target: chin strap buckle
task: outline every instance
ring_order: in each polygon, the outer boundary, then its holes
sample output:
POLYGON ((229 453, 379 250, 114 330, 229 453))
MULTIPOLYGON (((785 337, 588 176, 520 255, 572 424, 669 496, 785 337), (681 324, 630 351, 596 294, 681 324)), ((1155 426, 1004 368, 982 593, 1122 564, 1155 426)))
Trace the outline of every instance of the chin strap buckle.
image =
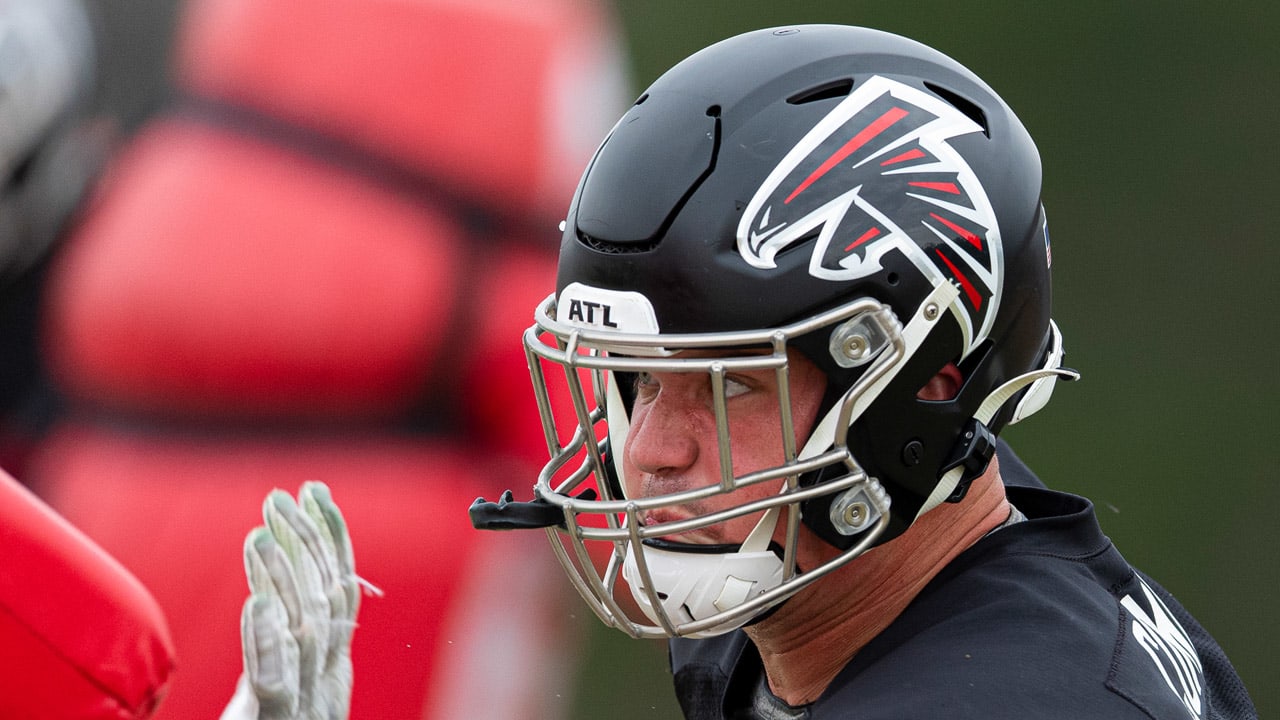
POLYGON ((972 481, 985 471, 995 453, 996 447, 996 437, 984 423, 972 417, 967 423, 951 456, 943 466, 941 476, 956 468, 963 469, 953 491, 944 501, 955 504, 963 499, 972 481))

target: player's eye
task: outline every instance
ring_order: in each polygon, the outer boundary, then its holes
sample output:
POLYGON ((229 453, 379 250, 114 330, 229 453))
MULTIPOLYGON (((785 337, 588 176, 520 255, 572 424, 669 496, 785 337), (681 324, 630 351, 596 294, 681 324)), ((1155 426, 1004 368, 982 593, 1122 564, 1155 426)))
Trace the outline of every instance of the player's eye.
POLYGON ((659 388, 659 384, 656 378, 652 374, 642 371, 634 374, 634 381, 633 388, 634 394, 637 400, 644 400, 651 399, 657 392, 659 388))

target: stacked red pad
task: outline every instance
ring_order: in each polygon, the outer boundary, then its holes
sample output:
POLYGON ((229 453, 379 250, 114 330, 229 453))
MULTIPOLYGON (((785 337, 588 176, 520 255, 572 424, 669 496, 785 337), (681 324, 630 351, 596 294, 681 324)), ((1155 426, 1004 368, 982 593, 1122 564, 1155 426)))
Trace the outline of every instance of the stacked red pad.
POLYGON ((557 226, 579 173, 622 100, 613 29, 602 10, 583 1, 315 0, 303 6, 282 0, 199 0, 181 24, 175 104, 143 129, 118 158, 52 274, 46 309, 45 353, 70 410, 32 462, 30 482, 152 588, 172 627, 180 667, 158 718, 216 717, 239 673, 238 613, 245 594, 239 547, 268 489, 323 479, 348 515, 360 573, 387 593, 364 603, 353 650, 357 670, 352 719, 449 716, 454 694, 484 691, 490 703, 508 702, 527 717, 553 717, 558 691, 551 679, 573 648, 544 635, 559 626, 529 620, 544 614, 565 618, 557 603, 564 584, 544 547, 470 531, 465 512, 471 498, 530 484, 546 453, 519 338, 535 303, 553 289, 557 226), (495 589, 496 577, 532 573, 518 602, 495 589), (537 646, 537 662, 519 650, 537 646))

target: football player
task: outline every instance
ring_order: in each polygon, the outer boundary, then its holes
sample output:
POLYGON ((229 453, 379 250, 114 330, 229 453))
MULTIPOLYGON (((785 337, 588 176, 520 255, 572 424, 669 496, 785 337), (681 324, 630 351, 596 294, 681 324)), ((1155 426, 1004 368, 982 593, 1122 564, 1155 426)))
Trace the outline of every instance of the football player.
POLYGON ((751 31, 697 52, 657 79, 613 128, 584 173, 563 227, 557 289, 540 307, 525 339, 552 458, 537 480, 533 501, 476 501, 471 516, 478 528, 544 528, 576 588, 603 622, 635 637, 669 637, 676 693, 688 718, 1256 718, 1241 682, 1216 642, 1165 590, 1130 566, 1100 529, 1089 500, 1045 488, 996 436, 1045 406, 1057 381, 1077 377, 1063 365, 1063 336, 1050 317, 1050 250, 1038 150, 1011 108, 981 79, 942 53, 901 36, 850 26, 799 26, 751 31), (555 413, 547 381, 569 384, 574 413, 555 413))

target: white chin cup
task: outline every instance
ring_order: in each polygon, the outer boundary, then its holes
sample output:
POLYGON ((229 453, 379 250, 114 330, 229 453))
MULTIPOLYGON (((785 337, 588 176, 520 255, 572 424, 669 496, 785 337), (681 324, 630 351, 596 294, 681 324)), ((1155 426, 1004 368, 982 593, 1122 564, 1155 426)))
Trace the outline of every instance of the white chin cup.
MULTIPOLYGON (((781 585, 783 577, 783 564, 780 558, 771 550, 708 553, 643 546, 644 558, 653 589, 659 598, 667 619, 679 631, 680 626, 734 610, 746 602, 781 585)), ((628 550, 623 567, 623 573, 639 606, 651 620, 661 625, 659 611, 652 606, 635 553, 634 543, 628 550)), ((752 615, 727 618, 724 623, 695 633, 678 633, 690 637, 709 637, 734 630, 749 621, 752 615)))

